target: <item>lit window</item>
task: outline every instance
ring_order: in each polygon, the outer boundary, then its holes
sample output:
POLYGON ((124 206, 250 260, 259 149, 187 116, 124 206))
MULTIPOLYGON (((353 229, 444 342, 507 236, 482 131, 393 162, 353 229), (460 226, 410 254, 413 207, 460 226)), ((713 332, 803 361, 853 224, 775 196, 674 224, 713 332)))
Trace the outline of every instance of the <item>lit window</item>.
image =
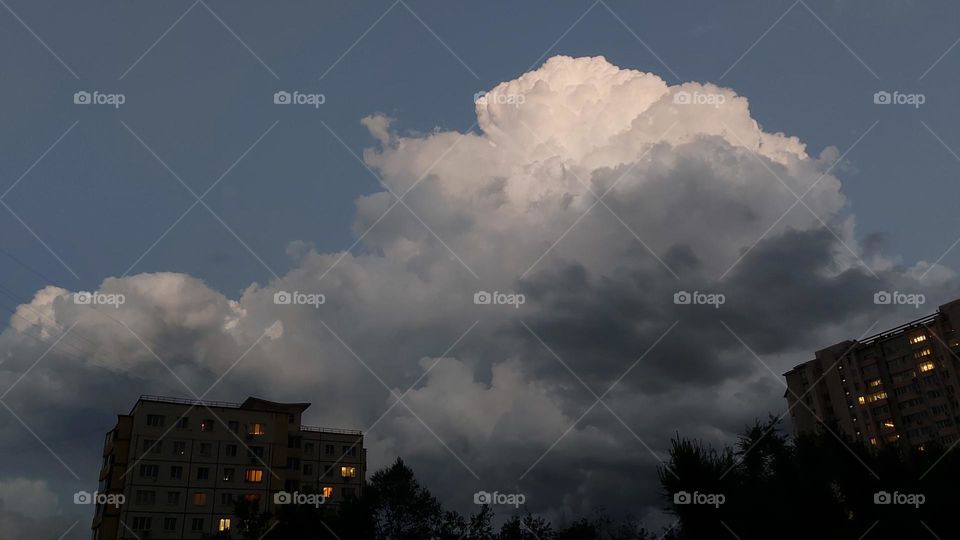
POLYGON ((206 493, 199 492, 194 494, 193 501, 195 506, 202 506, 206 504, 206 493))
POLYGON ((927 372, 932 370, 936 367, 935 366, 934 362, 930 361, 927 361, 922 363, 919 367, 921 372, 927 372))
POLYGON ((882 422, 882 427, 891 429, 895 428, 894 422, 891 420, 886 420, 882 422))
POLYGON ((247 482, 258 483, 262 481, 263 473, 263 469, 247 469, 245 472, 245 479, 247 482))
POLYGON ((355 478, 357 475, 357 471, 355 467, 350 467, 343 466, 341 469, 341 476, 344 478, 355 478))
POLYGON ((333 496, 334 488, 332 487, 327 486, 322 488, 322 494, 324 498, 329 498, 333 496))
POLYGON ((219 525, 218 530, 222 532, 229 531, 231 527, 231 520, 228 518, 221 518, 219 521, 219 525))
POLYGON ((878 444, 877 439, 872 437, 869 441, 872 446, 877 446, 878 444))
POLYGON ((920 342, 926 341, 927 337, 925 334, 920 334, 910 338, 910 343, 913 344, 922 343, 920 342))
POLYGON ((881 383, 881 379, 877 378, 878 379, 874 379, 867 382, 867 386, 871 388, 874 387, 879 386, 881 383))
POLYGON ((866 402, 872 403, 877 401, 882 400, 887 398, 887 392, 882 391, 866 396, 866 402))
POLYGON ((265 431, 264 430, 264 424, 260 423, 252 423, 249 427, 249 435, 264 435, 265 431))
POLYGON ((923 349, 915 352, 914 355, 915 358, 919 358, 931 355, 932 353, 932 349, 928 347, 928 348, 923 349))
POLYGON ((858 402, 860 405, 864 405, 866 401, 864 396, 859 396, 858 398, 858 402))
POLYGON ((213 431, 214 424, 212 419, 204 419, 200 425, 200 432, 209 432, 213 431))

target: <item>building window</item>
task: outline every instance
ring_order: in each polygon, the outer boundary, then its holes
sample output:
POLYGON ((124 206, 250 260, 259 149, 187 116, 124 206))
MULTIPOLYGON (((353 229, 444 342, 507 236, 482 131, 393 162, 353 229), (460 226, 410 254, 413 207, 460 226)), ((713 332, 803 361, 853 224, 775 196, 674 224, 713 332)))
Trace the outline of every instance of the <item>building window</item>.
POLYGON ((175 480, 182 479, 183 473, 183 466, 171 466, 170 471, 170 478, 175 480))
POLYGON ((221 518, 219 521, 218 531, 223 532, 230 531, 231 523, 231 518, 221 518))
POLYGON ((884 420, 882 423, 882 427, 888 429, 894 429, 895 427, 893 420, 884 420))
POLYGON ((156 495, 155 491, 149 490, 137 490, 135 500, 137 505, 154 505, 156 501, 156 495))
POLYGON ((927 361, 920 364, 919 368, 921 372, 927 372, 932 370, 936 367, 935 366, 934 362, 930 361, 927 361))
POLYGON ((209 478, 209 468, 207 467, 199 467, 197 470, 197 480, 208 480, 209 478))
POLYGON ((201 421, 200 428, 200 432, 212 432, 214 427, 214 423, 212 419, 205 419, 201 421))
POLYGON ((132 523, 132 528, 135 530, 141 530, 139 531, 148 530, 151 528, 151 517, 142 517, 138 516, 133 518, 132 523))
POLYGON ((910 338, 909 342, 912 344, 917 344, 926 341, 927 337, 925 334, 919 334, 910 338))
POLYGON ((144 439, 143 442, 143 449, 144 453, 148 453, 155 454, 160 453, 161 449, 161 442, 156 440, 144 439))
POLYGON ((264 454, 264 448, 261 446, 249 446, 248 449, 248 457, 252 458, 252 457, 256 456, 257 457, 262 458, 264 454))
POLYGON ((312 443, 305 443, 304 446, 304 453, 308 454, 312 454, 314 450, 314 444, 312 443))
POLYGON ((343 497, 345 498, 349 498, 354 496, 354 488, 350 487, 345 487, 340 489, 343 497))
POLYGON ((173 453, 176 455, 185 455, 186 451, 186 443, 183 441, 173 441, 173 453))
POLYGON ((260 436, 265 434, 265 429, 263 423, 250 423, 248 433, 250 435, 260 436))
POLYGON ((207 500, 206 493, 200 492, 196 492, 193 497, 193 501, 194 505, 199 506, 204 506, 207 500))
POLYGON ((170 517, 165 517, 163 523, 163 529, 166 531, 174 531, 176 528, 176 518, 170 517))
POLYGON ((326 486, 322 488, 322 494, 324 498, 329 498, 333 497, 334 492, 334 488, 329 486, 326 486))
POLYGON ((312 464, 304 464, 303 471, 304 475, 312 475, 313 473, 313 468, 312 464))
POLYGON ((194 531, 202 531, 203 529, 203 518, 193 518, 192 521, 191 526, 191 530, 194 531))
POLYGON ((343 454, 355 457, 356 455, 356 445, 351 445, 353 446, 343 446, 343 454))
POLYGON ((878 379, 874 379, 867 382, 867 387, 870 388, 880 386, 881 382, 882 382, 881 379, 877 378, 878 379))
POLYGON ((235 470, 234 468, 225 468, 223 472, 223 480, 224 482, 228 482, 232 481, 234 476, 235 470))
POLYGON ((920 358, 931 355, 932 353, 932 349, 928 347, 915 352, 914 355, 915 358, 920 358))
POLYGON ((229 457, 236 457, 237 455, 237 445, 227 445, 226 448, 226 455, 229 457))
POLYGON ((159 475, 159 467, 156 465, 147 465, 145 464, 140 466, 140 476, 144 478, 150 478, 157 479, 159 475))
POLYGON ((178 505, 180 498, 180 492, 176 491, 168 491, 167 496, 167 501, 168 505, 178 505))
POLYGON ((258 483, 262 481, 263 473, 263 469, 247 469, 245 472, 245 482, 258 483))
POLYGON ((212 456, 212 443, 201 443, 199 453, 202 456, 212 456))
POLYGON ((179 417, 176 423, 176 428, 179 429, 187 429, 189 425, 189 419, 186 417, 179 417))
POLYGON ((234 499, 233 494, 229 493, 222 493, 221 496, 221 504, 224 505, 231 505, 231 507, 234 503, 234 499))
POLYGON ((228 426, 229 430, 235 433, 239 431, 239 422, 237 421, 228 421, 228 426))
POLYGON ((146 422, 148 426, 155 427, 162 427, 164 424, 164 416, 158 415, 148 414, 146 422))
POLYGON ((356 467, 352 467, 342 466, 341 469, 341 478, 356 478, 357 474, 357 470, 356 467))

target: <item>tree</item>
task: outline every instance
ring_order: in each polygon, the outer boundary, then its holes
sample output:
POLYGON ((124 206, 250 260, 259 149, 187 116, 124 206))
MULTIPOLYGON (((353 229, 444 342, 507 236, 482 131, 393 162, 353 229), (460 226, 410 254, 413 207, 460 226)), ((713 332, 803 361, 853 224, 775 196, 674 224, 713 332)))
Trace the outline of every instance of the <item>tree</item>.
POLYGON ((828 540, 868 536, 872 540, 927 537, 932 531, 941 537, 953 528, 951 505, 955 505, 955 485, 960 476, 960 458, 932 444, 920 450, 890 445, 879 451, 840 436, 841 430, 826 425, 822 434, 804 436, 791 440, 779 432, 776 419, 746 428, 733 448, 715 449, 700 442, 678 437, 673 440, 669 463, 660 468, 660 480, 670 509, 678 518, 677 539, 716 538, 731 534, 743 540, 767 538, 828 540))

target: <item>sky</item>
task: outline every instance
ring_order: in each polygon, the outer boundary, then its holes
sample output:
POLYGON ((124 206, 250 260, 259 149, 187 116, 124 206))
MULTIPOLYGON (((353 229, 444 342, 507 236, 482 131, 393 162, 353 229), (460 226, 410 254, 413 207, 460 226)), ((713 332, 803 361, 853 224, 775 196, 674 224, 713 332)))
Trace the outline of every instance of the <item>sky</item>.
POLYGON ((247 395, 315 403, 309 423, 365 430, 372 468, 403 456, 449 505, 469 512, 476 490, 526 493, 530 510, 557 518, 603 507, 660 523, 656 468, 675 433, 728 443, 747 422, 785 411, 781 373, 837 340, 861 337, 923 315, 957 296, 960 219, 954 209, 960 158, 957 4, 892 0, 718 2, 274 2, 103 2, 92 5, 4 0, 0 10, 0 107, 0 315, 0 421, 8 434, 0 445, 0 523, 23 538, 86 535, 92 511, 71 504, 74 491, 95 488, 103 433, 144 393, 242 401, 247 395), (924 305, 876 305, 879 290, 923 294, 924 305), (324 295, 319 306, 276 304, 273 295, 287 291, 324 295), (79 290, 124 296, 122 306, 77 305, 79 290), (278 92, 314 97, 312 104, 277 104, 278 92), (504 293, 487 305, 474 302, 481 291, 504 293), (696 291, 693 304, 676 304, 674 294, 696 291))

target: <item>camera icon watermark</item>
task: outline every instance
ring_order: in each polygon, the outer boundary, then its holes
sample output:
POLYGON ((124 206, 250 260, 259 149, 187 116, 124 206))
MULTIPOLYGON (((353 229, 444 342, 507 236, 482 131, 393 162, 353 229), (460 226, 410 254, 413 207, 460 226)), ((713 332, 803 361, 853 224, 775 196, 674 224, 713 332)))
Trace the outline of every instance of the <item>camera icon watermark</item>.
POLYGON ((517 309, 526 302, 525 296, 521 293, 507 293, 498 291, 490 292, 481 290, 474 293, 473 298, 474 305, 505 305, 512 306, 517 309))
POLYGON ((322 494, 294 492, 279 491, 274 494, 273 499, 275 505, 304 505, 313 506, 317 508, 326 503, 326 499, 322 494))
POLYGON ((319 93, 305 93, 298 91, 289 92, 281 90, 273 93, 273 103, 277 105, 306 105, 318 108, 326 102, 325 94, 319 93))
POLYGON ((474 504, 481 505, 509 505, 518 508, 525 503, 526 497, 523 493, 502 493, 495 491, 491 493, 481 490, 473 494, 474 504))
POLYGON ((676 92, 673 96, 673 103, 679 105, 709 105, 718 108, 726 102, 726 95, 719 93, 709 93, 697 91, 691 92, 683 90, 676 92))
POLYGON ((106 293, 81 291, 73 294, 73 300, 76 305, 96 305, 113 306, 116 310, 121 305, 125 303, 125 295, 121 293, 106 293))
POLYGON ((274 293, 273 300, 275 305, 307 305, 312 306, 317 309, 326 302, 325 295, 321 293, 306 293, 298 291, 291 292, 285 291, 279 291, 274 293))
POLYGON ((697 291, 690 292, 681 290, 674 293, 673 298, 674 305, 711 305, 716 308, 718 308, 725 303, 726 299, 724 294, 720 293, 708 293, 697 291))
POLYGON ((884 491, 874 492, 874 504, 879 505, 899 505, 912 506, 917 509, 926 502, 926 498, 924 494, 916 493, 902 493, 895 491, 892 493, 884 491))
POLYGON ((86 505, 95 504, 103 506, 113 506, 118 508, 126 503, 126 498, 124 494, 120 493, 107 493, 79 491, 73 494, 73 502, 77 505, 86 505))
POLYGON ((725 503, 726 499, 725 495, 720 493, 702 493, 695 491, 692 493, 684 491, 679 491, 674 494, 673 500, 675 505, 704 505, 713 506, 717 508, 725 503))
POLYGON ((77 105, 106 105, 118 108, 126 102, 126 98, 125 94, 119 93, 102 93, 98 91, 89 92, 81 90, 73 94, 73 103, 77 105))
POLYGON ((901 93, 898 91, 890 92, 882 90, 873 94, 873 103, 877 105, 909 105, 918 108, 926 102, 925 94, 919 93, 901 93))
POLYGON ((917 309, 926 302, 925 294, 919 293, 906 293, 898 291, 888 291, 882 290, 874 293, 873 298, 874 304, 879 305, 905 305, 912 306, 917 309))

